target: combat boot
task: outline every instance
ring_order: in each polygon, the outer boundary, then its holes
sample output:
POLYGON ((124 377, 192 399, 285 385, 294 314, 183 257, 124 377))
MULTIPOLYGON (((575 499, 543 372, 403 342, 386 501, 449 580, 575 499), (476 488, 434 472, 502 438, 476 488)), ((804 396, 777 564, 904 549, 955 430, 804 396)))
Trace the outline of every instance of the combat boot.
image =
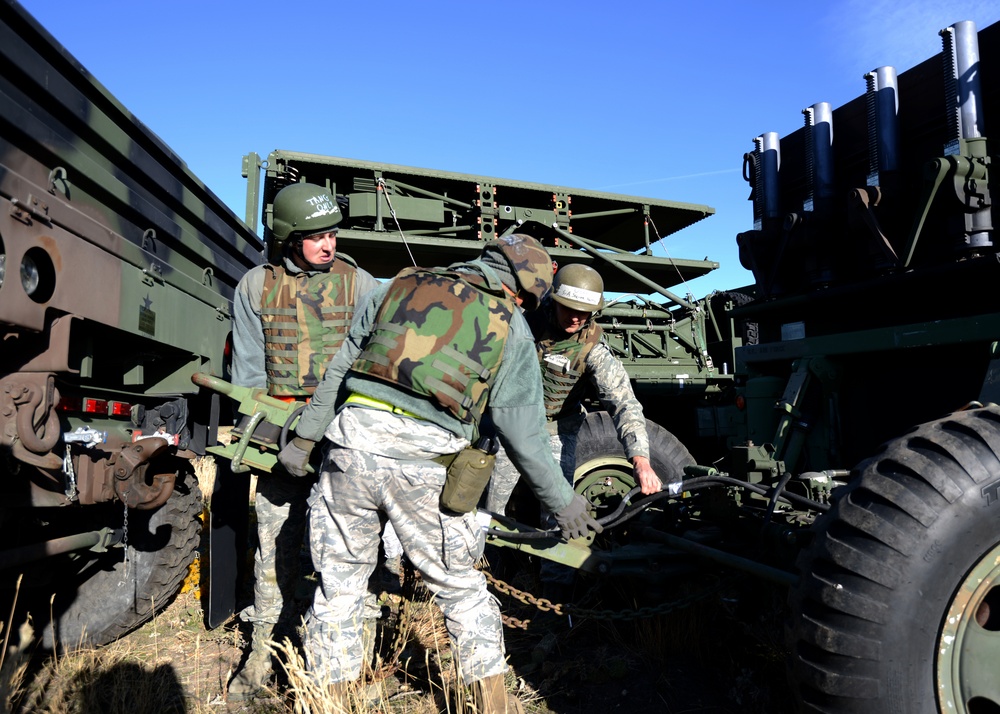
POLYGON ((472 685, 472 698, 473 708, 468 714, 525 714, 523 707, 518 699, 513 694, 508 694, 505 687, 503 674, 499 674, 476 681, 472 685))
POLYGON ((273 677, 272 650, 268 643, 270 637, 272 625, 264 623, 254 623, 251 639, 251 650, 243 666, 230 681, 228 689, 228 699, 235 701, 242 701, 254 698, 262 693, 273 677))

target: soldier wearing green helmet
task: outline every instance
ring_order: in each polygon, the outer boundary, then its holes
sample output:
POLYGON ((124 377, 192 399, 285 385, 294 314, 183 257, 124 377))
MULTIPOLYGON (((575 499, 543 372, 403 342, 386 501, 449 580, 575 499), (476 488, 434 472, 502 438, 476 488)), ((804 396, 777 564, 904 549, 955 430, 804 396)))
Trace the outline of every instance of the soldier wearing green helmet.
MULTIPOLYGON (((625 453, 633 466, 633 475, 645 494, 657 493, 662 483, 650 464, 648 439, 642 407, 635 397, 626 370, 602 340, 602 329, 593 318, 605 306, 603 280, 596 270, 584 264, 569 264, 559 269, 554 278, 551 293, 544 299, 540 309, 526 316, 533 335, 544 388, 544 401, 550 445, 568 483, 573 484, 577 435, 586 415, 582 400, 592 392, 610 415, 625 453)), ((502 515, 519 477, 518 470, 502 450, 497 456, 486 499, 486 509, 502 515)), ((543 560, 541 576, 544 596, 553 601, 561 601, 567 598, 575 571, 543 560)))
MULTIPOLYGON (((336 252, 337 227, 343 217, 335 197, 327 188, 306 183, 295 183, 284 188, 274 197, 271 227, 271 261, 250 270, 239 282, 234 299, 232 381, 239 386, 264 388, 275 398, 305 402, 319 383, 327 363, 342 343, 359 298, 379 285, 375 279, 346 255, 336 252)), ((252 624, 251 648, 244 664, 229 684, 230 699, 246 699, 260 692, 274 674, 267 641, 292 633, 300 615, 294 608, 294 593, 299 575, 300 552, 304 537, 309 482, 275 473, 259 475, 255 501, 258 541, 254 562, 254 604, 240 614, 252 624)))
POLYGON ((334 699, 342 699, 348 683, 359 676, 362 661, 361 620, 364 585, 376 565, 380 521, 392 523, 408 557, 441 608, 461 672, 481 714, 523 711, 518 702, 509 700, 502 683, 506 665, 499 609, 476 565, 486 541, 475 510, 457 514, 441 503, 447 472, 478 441, 480 420, 488 408, 498 434, 540 501, 553 513, 565 539, 602 529, 588 514, 587 504, 564 479, 544 437, 542 387, 530 331, 519 308, 534 309, 551 286, 551 259, 541 244, 527 235, 514 234, 487 242, 477 260, 434 269, 407 268, 360 303, 343 349, 335 356, 296 428, 296 436, 277 457, 292 472, 304 472, 312 448, 325 435, 329 442, 322 472, 309 500, 312 557, 319 567, 321 583, 307 617, 304 641, 309 671, 334 699))

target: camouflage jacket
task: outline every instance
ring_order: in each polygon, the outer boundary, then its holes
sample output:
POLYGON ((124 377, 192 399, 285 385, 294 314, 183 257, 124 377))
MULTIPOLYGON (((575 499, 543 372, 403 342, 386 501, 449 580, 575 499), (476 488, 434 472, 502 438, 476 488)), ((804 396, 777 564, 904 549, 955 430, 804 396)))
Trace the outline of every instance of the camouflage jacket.
MULTIPOLYGON (((432 399, 463 422, 480 422, 498 370, 515 305, 502 289, 491 293, 488 281, 474 273, 407 268, 395 277, 381 305, 372 334, 365 349, 351 367, 353 372, 378 379, 432 399)), ((368 384, 362 381, 357 389, 365 394, 368 384)))
MULTIPOLYGON (((233 358, 231 382, 244 387, 263 388, 268 386, 265 358, 265 341, 261 310, 267 265, 260 265, 247 272, 239 282, 233 300, 233 358)), ((378 286, 378 282, 365 270, 356 267, 355 280, 355 293, 357 300, 378 286)), ((284 270, 291 274, 303 273, 290 259, 283 260, 284 270)), ((309 271, 308 276, 321 275, 325 273, 309 271)))
MULTIPOLYGON (((573 494, 550 450, 546 436, 541 381, 533 339, 522 314, 515 310, 510 317, 510 329, 487 401, 490 414, 513 462, 544 506, 553 511, 561 510, 571 501, 573 494)), ((393 405, 470 441, 474 440, 477 425, 459 419, 434 401, 392 384, 353 372, 349 369, 366 347, 375 329, 376 319, 392 283, 381 286, 358 303, 347 339, 332 360, 308 407, 304 411, 296 429, 297 436, 319 442, 338 409, 352 392, 360 392, 393 405)), ((453 265, 450 269, 483 277, 493 292, 500 288, 500 277, 479 259, 465 264, 453 265)))
POLYGON ((601 339, 601 328, 592 323, 570 337, 555 324, 550 304, 545 304, 530 319, 542 370, 546 375, 546 411, 556 420, 579 419, 583 412, 584 386, 593 386, 600 405, 611 415, 620 442, 627 457, 640 456, 649 457, 649 443, 642 406, 636 398, 624 367, 601 339))

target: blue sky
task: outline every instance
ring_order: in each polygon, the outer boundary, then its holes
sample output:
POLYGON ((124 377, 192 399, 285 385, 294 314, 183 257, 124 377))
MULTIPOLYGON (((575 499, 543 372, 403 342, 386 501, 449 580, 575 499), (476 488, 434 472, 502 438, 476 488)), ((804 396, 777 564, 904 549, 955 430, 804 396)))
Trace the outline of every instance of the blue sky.
POLYGON ((284 149, 713 205, 716 215, 667 239, 657 254, 720 261, 722 268, 677 290, 697 295, 753 282, 738 260, 735 235, 753 226, 748 185, 742 179, 742 157, 762 131, 790 132, 802 126, 801 109, 823 100, 837 107, 864 92, 863 73, 888 63, 901 72, 940 51, 939 29, 965 19, 981 28, 1000 20, 997 0, 776 2, 676 2, 672 0, 459 2, 452 0, 414 2, 234 1, 24 0, 23 6, 132 112, 164 140, 240 217, 244 215, 245 183, 239 174, 244 153, 284 149))

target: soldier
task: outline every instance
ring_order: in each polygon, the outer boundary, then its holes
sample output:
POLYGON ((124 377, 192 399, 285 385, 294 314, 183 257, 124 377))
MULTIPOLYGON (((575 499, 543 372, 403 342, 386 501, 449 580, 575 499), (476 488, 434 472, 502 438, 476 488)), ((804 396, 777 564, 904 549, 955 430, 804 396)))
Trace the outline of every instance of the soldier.
POLYGON ((311 451, 324 433, 330 442, 320 478, 310 497, 310 534, 314 562, 321 564, 321 582, 306 620, 306 663, 316 679, 342 707, 347 683, 358 676, 362 660, 359 627, 365 583, 376 563, 380 519, 391 521, 408 557, 442 608, 460 672, 471 689, 480 714, 522 710, 518 702, 508 700, 502 681, 506 666, 499 608, 475 566, 486 542, 472 502, 468 513, 453 513, 439 504, 449 463, 448 479, 458 474, 452 462, 477 439, 479 419, 488 406, 498 432, 508 441, 511 457, 543 504, 553 512, 565 539, 602 529, 587 513, 587 503, 566 484, 542 434, 544 422, 541 387, 531 335, 517 305, 533 310, 551 283, 551 262, 544 248, 531 237, 516 234, 487 242, 479 258, 444 269, 406 269, 373 293, 359 307, 345 345, 335 357, 296 429, 296 436, 278 456, 289 471, 303 473, 311 451))
MULTIPOLYGON (((604 306, 603 281, 596 269, 580 264, 570 264, 558 270, 554 278, 552 291, 543 301, 542 308, 526 316, 534 338, 544 386, 544 400, 550 445, 568 483, 572 484, 575 471, 577 436, 586 414, 582 401, 589 387, 593 387, 602 406, 611 416, 626 456, 632 464, 634 476, 645 494, 657 493, 662 483, 650 464, 648 439, 642 407, 635 397, 628 377, 620 361, 614 357, 602 339, 602 329, 592 318, 604 306)), ((498 453, 486 500, 486 509, 502 515, 520 474, 504 451, 498 453)), ((541 576, 546 597, 563 599, 576 571, 543 560, 541 576)))
MULTIPOLYGON (((234 384, 249 387, 266 387, 269 394, 278 398, 305 402, 320 383, 326 364, 343 342, 358 298, 378 286, 377 281, 345 254, 336 252, 337 226, 342 217, 335 198, 327 188, 298 182, 284 188, 274 197, 272 234, 279 245, 281 260, 252 268, 238 283, 234 305, 233 330, 234 356, 232 374, 234 384)), ((268 640, 290 633, 299 619, 294 603, 310 482, 275 473, 258 477, 255 506, 259 544, 254 557, 254 603, 241 616, 252 623, 251 652, 228 686, 231 699, 246 699, 258 693, 273 675, 268 640)))

